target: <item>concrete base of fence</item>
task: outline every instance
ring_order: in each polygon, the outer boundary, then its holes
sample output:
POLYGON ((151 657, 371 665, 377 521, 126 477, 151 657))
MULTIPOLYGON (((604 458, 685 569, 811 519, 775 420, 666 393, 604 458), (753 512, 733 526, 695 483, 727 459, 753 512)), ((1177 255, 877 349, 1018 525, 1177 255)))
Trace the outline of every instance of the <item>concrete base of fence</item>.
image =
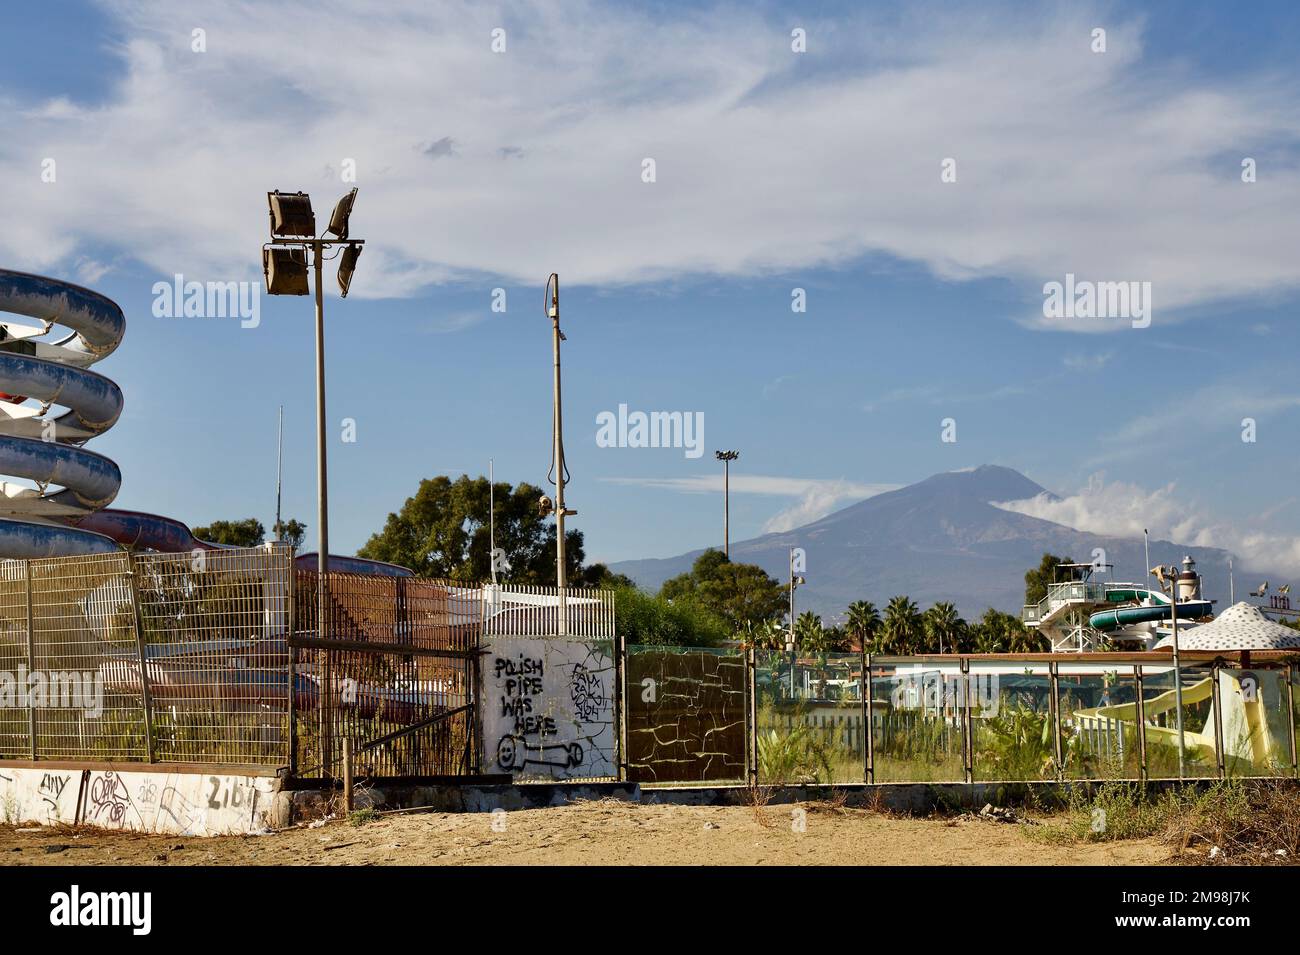
MULTIPOLYGON (((728 785, 651 788, 632 783, 497 784, 493 785, 416 785, 387 781, 371 786, 360 786, 355 793, 355 807, 381 811, 418 810, 449 812, 483 812, 534 809, 602 799, 651 804, 708 806, 747 805, 753 802, 747 786, 728 785)), ((1031 805, 1040 806, 1064 805, 1072 788, 1090 791, 1103 784, 1095 781, 1035 782, 840 784, 763 787, 767 804, 777 805, 843 799, 843 805, 918 815, 980 809, 988 803, 998 807, 1031 805)), ((284 827, 338 812, 339 794, 328 790, 284 790, 277 794, 273 824, 284 827)), ((1204 788, 1216 784, 1216 779, 1190 779, 1181 783, 1177 780, 1151 780, 1145 784, 1148 793, 1178 787, 1204 788)))
POLYGON ((26 766, 0 765, 0 818, 8 824, 77 825, 152 833, 197 836, 258 833, 270 829, 279 781, 275 776, 181 771, 160 764, 136 769, 81 768, 67 764, 26 766))

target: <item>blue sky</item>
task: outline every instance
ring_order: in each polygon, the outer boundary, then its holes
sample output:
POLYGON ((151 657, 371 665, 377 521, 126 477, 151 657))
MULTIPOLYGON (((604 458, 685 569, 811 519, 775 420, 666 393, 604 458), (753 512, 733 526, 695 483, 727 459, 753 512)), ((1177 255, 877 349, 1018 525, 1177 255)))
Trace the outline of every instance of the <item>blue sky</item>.
POLYGON ((259 281, 267 188, 311 191, 319 220, 344 190, 344 160, 357 163, 354 235, 368 239, 350 299, 327 301, 333 549, 353 552, 427 475, 484 471, 491 456, 500 480, 543 482, 549 458, 550 342, 541 299, 547 273, 561 273, 570 498, 593 559, 665 556, 720 540, 722 479, 713 448, 741 449, 733 471, 732 538, 794 526, 884 488, 984 462, 1013 466, 1065 498, 1017 507, 1092 531, 1154 534, 1234 549, 1246 564, 1300 570, 1300 390, 1293 361, 1300 272, 1300 103, 1295 96, 1300 15, 1292 4, 1023 5, 715 6, 348 4, 48 3, 0 34, 0 166, 8 214, 0 265, 81 281, 117 299, 129 317, 123 347, 97 368, 122 384, 128 405, 118 426, 90 446, 118 461, 125 479, 116 506, 162 512, 198 525, 220 517, 273 517, 276 407, 286 407, 285 511, 314 525, 314 407, 310 300, 263 297, 257 329, 230 319, 153 317, 155 281, 259 281), (1042 286, 1069 273, 1093 281, 1151 281, 1152 322, 1044 319, 1042 286), (633 410, 702 412, 707 455, 691 460, 680 449, 598 448, 595 417, 623 403, 633 410), (807 30, 807 53, 791 51, 793 28, 807 30), (506 289, 507 312, 491 312, 492 289, 506 289), (57 182, 41 182, 43 159, 57 160, 57 182), (957 442, 940 441, 942 419, 955 419, 957 442), (342 442, 342 418, 356 419, 356 443, 342 442), (941 182, 943 159, 956 159, 957 182, 941 182), (807 312, 791 311, 792 289, 806 290, 807 312), (1256 182, 1241 182, 1244 157, 1256 160, 1256 182), (1256 419, 1257 441, 1241 441, 1245 417, 1256 419), (506 51, 490 50, 495 27, 506 30, 506 51), (1106 52, 1090 49, 1096 27, 1106 29, 1106 52), (656 160, 656 181, 641 181, 644 158, 656 160), (192 50, 193 29, 205 30, 206 51, 192 50))

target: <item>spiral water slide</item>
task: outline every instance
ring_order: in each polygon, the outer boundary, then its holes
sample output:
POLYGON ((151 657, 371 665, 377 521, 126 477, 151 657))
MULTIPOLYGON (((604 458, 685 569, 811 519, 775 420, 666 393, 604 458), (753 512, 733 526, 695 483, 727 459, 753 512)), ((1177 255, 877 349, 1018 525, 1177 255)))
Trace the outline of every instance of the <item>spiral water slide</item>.
MULTIPOLYGON (((118 385, 89 367, 111 355, 125 334, 125 318, 119 306, 105 296, 79 286, 40 276, 0 269, 0 313, 25 316, 39 324, 0 321, 0 473, 32 484, 0 480, 0 558, 32 558, 117 552, 122 546, 168 552, 219 549, 219 545, 197 539, 183 522, 147 513, 107 509, 121 486, 121 472, 113 461, 82 446, 89 440, 111 428, 122 412, 123 396, 118 385), (67 329, 67 335, 46 339, 57 328, 67 329)), ((330 570, 408 576, 409 570, 384 563, 330 555, 330 570)), ((316 555, 304 554, 296 560, 300 567, 315 568, 316 555)))

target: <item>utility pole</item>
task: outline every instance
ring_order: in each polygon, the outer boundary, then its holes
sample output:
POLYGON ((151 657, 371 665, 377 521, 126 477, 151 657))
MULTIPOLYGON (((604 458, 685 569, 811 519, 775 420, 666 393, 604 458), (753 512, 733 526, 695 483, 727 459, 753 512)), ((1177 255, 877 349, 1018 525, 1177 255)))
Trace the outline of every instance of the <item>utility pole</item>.
POLYGON ((790 676, 790 692, 792 701, 796 694, 795 673, 797 666, 797 650, 795 628, 795 602, 794 595, 797 587, 805 582, 804 578, 795 574, 795 548, 791 548, 789 560, 790 572, 789 595, 789 612, 790 632, 788 645, 791 663, 790 676))
POLYGON ((1185 746, 1182 679, 1181 670, 1177 611, 1178 587, 1176 576, 1177 568, 1171 566, 1171 614, 1173 661, 1174 668, 1176 715, 1176 729, 1178 737, 1178 754, 1179 780, 1183 780, 1185 773, 1185 746))
POLYGON ((282 496, 282 454, 283 432, 283 405, 279 406, 277 441, 277 475, 276 498, 276 514, 274 532, 276 541, 280 542, 282 538, 281 504, 282 496))
POLYGON ((724 463, 724 555, 729 559, 729 463, 739 458, 739 452, 735 450, 719 450, 714 452, 716 458, 724 463))
POLYGON ((557 546, 558 636, 567 636, 567 590, 565 516, 576 516, 576 511, 566 509, 564 491, 568 478, 563 443, 561 372, 561 342, 567 340, 560 328, 559 295, 559 273, 552 273, 548 279, 545 299, 548 317, 552 319, 553 337, 554 396, 553 401, 553 482, 556 486, 556 498, 554 504, 557 526, 557 546))

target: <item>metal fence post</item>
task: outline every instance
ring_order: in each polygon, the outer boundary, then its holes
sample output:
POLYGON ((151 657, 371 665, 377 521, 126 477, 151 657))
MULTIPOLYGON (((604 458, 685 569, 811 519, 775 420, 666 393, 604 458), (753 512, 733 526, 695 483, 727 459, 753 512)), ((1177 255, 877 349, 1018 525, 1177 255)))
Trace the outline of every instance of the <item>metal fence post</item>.
POLYGON ((294 559, 294 548, 290 545, 287 558, 287 631, 285 635, 288 658, 288 698, 287 702, 288 724, 288 768, 290 777, 296 777, 299 769, 298 759, 297 708, 296 694, 297 684, 297 649, 293 642, 296 622, 296 573, 294 559))
MULTIPOLYGON (((35 669, 35 643, 34 639, 31 566, 30 560, 24 560, 26 604, 27 650, 28 678, 35 669)), ((33 761, 38 758, 37 730, 36 714, 29 691, 27 695, 29 740, 30 754, 33 761)))
MULTIPOLYGON (((156 755, 153 720, 153 707, 147 667, 147 657, 145 645, 145 628, 141 610, 137 572, 137 558, 131 554, 127 554, 137 649, 137 659, 140 675, 147 758, 150 763, 156 762, 156 755)), ((29 580, 29 603, 30 601, 30 578, 29 580)))
POLYGON ((960 661, 963 688, 962 713, 962 726, 963 758, 965 781, 968 785, 974 782, 973 764, 973 723, 971 709, 970 678, 969 658, 963 656, 960 661))
POLYGON ((1296 714, 1295 704, 1294 683, 1296 672, 1294 664, 1288 664, 1286 670, 1286 705, 1288 716, 1288 730, 1289 752, 1291 763, 1292 772, 1295 776, 1298 772, 1297 763, 1296 714))
POLYGON ((1139 753, 1139 779, 1144 785, 1149 779, 1149 772, 1145 731, 1145 716, 1143 668, 1141 664, 1134 665, 1136 692, 1135 710, 1136 718, 1136 730, 1139 753))
POLYGON ((1226 762, 1225 758, 1219 680, 1219 666, 1217 662, 1211 665, 1212 715, 1214 724, 1216 764, 1218 778, 1224 779, 1226 775, 1226 762))
POLYGON ((614 696, 614 717, 616 756, 616 779, 623 782, 626 777, 626 764, 624 747, 623 702, 623 686, 625 667, 625 651, 623 638, 615 632, 613 643, 613 650, 615 671, 613 688, 614 696))
POLYGON ((755 649, 751 647, 747 652, 747 693, 748 699, 746 709, 748 737, 746 748, 749 765, 748 780, 755 788, 759 783, 759 765, 758 748, 756 676, 757 660, 755 649))
POLYGON ((866 694, 866 705, 867 723, 865 728, 866 734, 866 780, 868 784, 875 784, 874 749, 874 694, 873 690, 871 653, 865 653, 864 660, 864 678, 866 694))
POLYGON ((866 669, 868 656, 866 652, 864 639, 860 652, 860 666, 859 690, 863 740, 863 784, 869 783, 871 775, 870 754, 870 703, 867 693, 868 682, 866 669))
POLYGON ((1054 728, 1054 755, 1058 782, 1064 780, 1064 762, 1062 732, 1062 724, 1060 708, 1060 690, 1058 665, 1054 662, 1049 662, 1050 695, 1049 702, 1049 716, 1052 720, 1054 728))

